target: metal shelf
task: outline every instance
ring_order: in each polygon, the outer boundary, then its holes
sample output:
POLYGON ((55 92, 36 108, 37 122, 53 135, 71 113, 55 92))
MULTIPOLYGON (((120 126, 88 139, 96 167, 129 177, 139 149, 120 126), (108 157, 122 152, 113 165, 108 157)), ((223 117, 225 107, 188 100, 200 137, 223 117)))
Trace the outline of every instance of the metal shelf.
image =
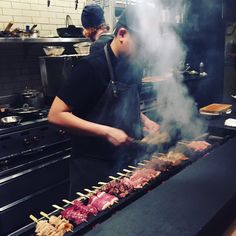
POLYGON ((55 38, 16 38, 10 37, 8 38, 0 38, 0 43, 73 43, 85 41, 89 41, 85 38, 59 38, 61 37, 55 38))

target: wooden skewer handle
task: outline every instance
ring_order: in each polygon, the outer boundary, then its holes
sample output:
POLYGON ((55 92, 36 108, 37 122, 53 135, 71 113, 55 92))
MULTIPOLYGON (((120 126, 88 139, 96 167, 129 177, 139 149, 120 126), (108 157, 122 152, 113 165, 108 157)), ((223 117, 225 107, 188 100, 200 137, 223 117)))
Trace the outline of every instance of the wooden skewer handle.
POLYGON ((40 211, 40 214, 44 217, 48 219, 51 218, 47 215, 49 214, 44 213, 46 212, 40 211))
POLYGON ((59 210, 65 210, 65 209, 55 204, 51 206, 53 206, 53 207, 59 210))
POLYGON ((89 198, 89 197, 79 192, 75 193, 80 196, 85 198, 89 198))
POLYGON ((111 176, 108 177, 113 180, 117 180, 118 178, 111 176))
POLYGON ((68 204, 72 204, 74 203, 66 199, 63 199, 62 201, 68 204))
POLYGON ((29 217, 30 219, 36 223, 38 223, 39 220, 37 218, 31 214, 29 217))
POLYGON ((129 165, 128 167, 132 169, 136 169, 136 167, 129 165))
POLYGON ((93 189, 100 189, 100 188, 96 186, 92 186, 93 189))
POLYGON ((116 173, 121 176, 125 176, 127 175, 119 172, 116 173))
POLYGON ((131 173, 132 171, 125 169, 123 169, 124 172, 131 173))
POLYGON ((146 166, 145 165, 144 163, 138 163, 138 165, 142 166, 146 166))
POLYGON ((99 185, 104 185, 108 183, 102 182, 98 182, 99 185))

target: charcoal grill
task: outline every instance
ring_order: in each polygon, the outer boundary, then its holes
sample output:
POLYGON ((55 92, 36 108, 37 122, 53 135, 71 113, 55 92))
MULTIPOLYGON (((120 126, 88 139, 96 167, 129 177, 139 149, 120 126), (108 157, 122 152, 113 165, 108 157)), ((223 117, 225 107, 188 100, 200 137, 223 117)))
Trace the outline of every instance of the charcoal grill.
MULTIPOLYGON (((112 215, 116 211, 123 208, 129 204, 142 196, 146 193, 159 185, 164 181, 166 181, 173 176, 188 166, 194 161, 206 155, 218 146, 222 144, 228 140, 228 136, 224 137, 208 135, 205 136, 206 140, 212 144, 210 148, 200 153, 196 153, 190 152, 189 155, 191 155, 191 160, 182 161, 181 165, 174 166, 166 172, 162 172, 158 177, 150 182, 141 189, 136 190, 124 198, 120 199, 118 203, 114 205, 110 208, 104 211, 98 213, 96 216, 90 217, 88 222, 85 222, 77 226, 75 225, 73 233, 66 233, 65 236, 74 235, 82 235, 86 232, 90 230, 95 224, 100 223, 104 221, 112 215)), ((20 229, 12 234, 10 235, 33 235, 35 228, 35 223, 31 223, 20 229)), ((55 210, 48 215, 59 215, 60 211, 59 210, 55 210)), ((36 215, 37 216, 39 215, 39 211, 36 215)), ((68 205, 63 206, 67 207, 68 205)), ((45 210, 46 209, 40 209, 45 210)))

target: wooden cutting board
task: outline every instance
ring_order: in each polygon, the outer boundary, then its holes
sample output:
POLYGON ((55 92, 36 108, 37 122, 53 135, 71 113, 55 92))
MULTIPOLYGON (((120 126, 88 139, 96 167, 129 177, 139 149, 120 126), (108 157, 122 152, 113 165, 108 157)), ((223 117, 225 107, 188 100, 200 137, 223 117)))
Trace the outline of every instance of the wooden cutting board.
POLYGON ((200 112, 215 113, 221 113, 226 111, 230 109, 233 106, 230 104, 222 104, 215 103, 211 104, 207 106, 200 108, 200 112))

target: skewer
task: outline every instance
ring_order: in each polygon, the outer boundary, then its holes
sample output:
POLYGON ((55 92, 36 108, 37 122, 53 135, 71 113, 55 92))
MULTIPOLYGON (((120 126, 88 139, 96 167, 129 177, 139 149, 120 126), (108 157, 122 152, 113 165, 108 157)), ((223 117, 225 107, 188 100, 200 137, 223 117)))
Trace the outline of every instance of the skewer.
POLYGON ((118 178, 117 177, 109 176, 109 178, 113 180, 117 180, 118 178))
POLYGON ((66 210, 64 208, 54 204, 55 205, 51 205, 58 210, 66 210))
POLYGON ((42 211, 40 211, 40 214, 44 217, 48 219, 50 218, 49 215, 42 211))
POLYGON ((138 167, 136 167, 129 165, 128 167, 132 169, 136 169, 138 167))
POLYGON ((116 173, 121 176, 125 176, 127 175, 119 172, 116 173))
POLYGON ((29 217, 30 219, 36 223, 38 223, 39 220, 33 215, 31 214, 29 217))
POLYGON ((68 204, 72 204, 73 206, 74 203, 66 199, 63 199, 62 201, 68 204))
POLYGON ((90 197, 79 192, 75 193, 80 196, 85 198, 89 198, 90 197))
POLYGON ((102 182, 98 182, 99 185, 106 185, 108 183, 102 182))
POLYGON ((84 190, 89 193, 93 193, 92 194, 96 193, 96 192, 85 188, 84 190))
POLYGON ((185 145, 189 144, 191 142, 187 141, 179 141, 178 144, 185 145))
POLYGON ((143 166, 147 165, 143 163, 138 163, 138 165, 143 166))
POLYGON ((91 187, 94 189, 99 190, 100 188, 101 187, 93 186, 91 187))
POLYGON ((123 169, 123 171, 128 173, 132 173, 134 171, 126 170, 128 169, 123 169))
POLYGON ((143 160, 143 162, 148 163, 151 161, 149 160, 143 160))

